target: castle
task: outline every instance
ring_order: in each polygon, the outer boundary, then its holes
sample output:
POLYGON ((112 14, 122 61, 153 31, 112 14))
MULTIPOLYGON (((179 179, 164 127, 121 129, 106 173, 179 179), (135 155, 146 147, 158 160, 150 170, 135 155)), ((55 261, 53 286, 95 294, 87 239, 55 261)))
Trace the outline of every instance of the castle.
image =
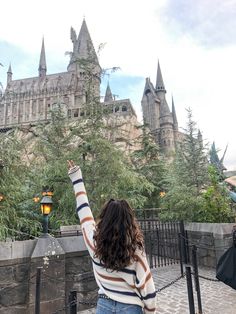
MULTIPOLYGON (((89 114, 84 105, 88 101, 89 93, 91 93, 91 86, 89 92, 86 82, 86 75, 83 62, 78 62, 78 60, 85 60, 90 63, 90 73, 92 77, 92 94, 100 99, 101 68, 85 21, 84 19, 78 37, 73 27, 70 32, 73 49, 70 55, 70 60, 66 72, 51 74, 47 74, 47 69, 45 48, 43 39, 41 50, 37 77, 26 78, 17 80, 13 80, 13 75, 11 65, 9 67, 7 74, 7 85, 4 93, 0 95, 0 129, 2 132, 18 126, 31 125, 50 120, 50 111, 60 103, 69 120, 78 119, 89 114)), ((178 124, 174 104, 172 99, 172 112, 170 112, 165 96, 166 91, 163 81, 159 62, 158 64, 156 84, 155 89, 149 78, 147 78, 141 103, 143 112, 144 121, 149 127, 160 147, 166 155, 172 154, 175 149, 176 143, 181 139, 181 134, 178 130, 178 124)), ((118 100, 114 98, 108 83, 104 100, 100 105, 104 108, 108 108, 114 119, 123 118, 138 124, 136 114, 129 99, 118 100)))

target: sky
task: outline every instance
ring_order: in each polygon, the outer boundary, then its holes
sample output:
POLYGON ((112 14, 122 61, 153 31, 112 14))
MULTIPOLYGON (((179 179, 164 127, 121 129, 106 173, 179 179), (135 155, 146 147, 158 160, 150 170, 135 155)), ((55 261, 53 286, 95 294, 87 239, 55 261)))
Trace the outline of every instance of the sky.
POLYGON ((228 170, 236 170, 236 150, 234 126, 236 121, 235 86, 236 60, 236 0, 118 0, 69 0, 65 1, 57 0, 9 0, 1 3, 0 36, 0 61, 3 65, 0 69, 0 80, 5 86, 7 69, 11 62, 13 79, 27 78, 38 75, 38 66, 42 40, 44 36, 48 74, 58 73, 66 70, 69 60, 64 52, 72 50, 72 44, 70 40, 70 26, 74 28, 78 34, 84 17, 85 19, 96 51, 100 44, 105 44, 99 57, 102 68, 120 67, 120 71, 104 76, 100 94, 104 95, 108 79, 113 94, 119 99, 130 98, 139 120, 142 121, 141 100, 145 84, 145 78, 149 76, 154 86, 156 81, 157 63, 159 59, 165 86, 167 91, 166 97, 171 109, 171 99, 173 95, 180 130, 186 127, 187 121, 187 115, 186 108, 191 108, 193 117, 202 133, 204 140, 210 147, 214 140, 221 158, 227 144, 228 148, 225 158, 225 165, 228 170))

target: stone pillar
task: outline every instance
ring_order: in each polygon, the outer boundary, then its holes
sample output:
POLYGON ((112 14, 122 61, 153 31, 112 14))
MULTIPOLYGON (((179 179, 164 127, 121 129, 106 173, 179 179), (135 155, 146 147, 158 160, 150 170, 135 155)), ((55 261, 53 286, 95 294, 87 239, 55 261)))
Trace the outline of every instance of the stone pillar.
POLYGON ((30 279, 30 270, 29 266, 30 260, 30 256, 33 250, 37 240, 29 240, 27 241, 0 242, 0 314, 28 314, 27 304, 28 302, 28 291, 30 279))
POLYGON ((41 296, 40 301, 40 307, 41 313, 46 314, 50 314, 59 310, 65 307, 65 261, 65 253, 57 239, 49 235, 39 238, 36 245, 34 250, 31 256, 30 269, 30 275, 32 279, 29 284, 29 303, 28 314, 34 314, 35 308, 35 295, 36 287, 35 283, 36 279, 35 274, 36 276, 37 267, 42 267, 41 276, 41 287, 40 292, 41 296))

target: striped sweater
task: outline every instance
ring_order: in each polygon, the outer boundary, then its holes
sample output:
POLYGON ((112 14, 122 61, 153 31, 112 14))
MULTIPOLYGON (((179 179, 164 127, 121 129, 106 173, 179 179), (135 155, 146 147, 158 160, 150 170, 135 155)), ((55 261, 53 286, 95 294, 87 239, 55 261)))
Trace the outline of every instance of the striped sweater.
POLYGON ((156 303, 156 294, 153 280, 145 254, 138 249, 135 253, 135 261, 130 265, 119 271, 110 270, 103 267, 103 265, 99 259, 94 257, 95 247, 94 239, 93 239, 95 228, 95 221, 89 205, 87 196, 80 168, 76 166, 69 171, 69 176, 73 184, 76 199, 77 211, 80 221, 85 243, 92 259, 95 278, 100 290, 113 300, 120 302, 139 305, 144 307, 144 314, 155 313, 156 303))

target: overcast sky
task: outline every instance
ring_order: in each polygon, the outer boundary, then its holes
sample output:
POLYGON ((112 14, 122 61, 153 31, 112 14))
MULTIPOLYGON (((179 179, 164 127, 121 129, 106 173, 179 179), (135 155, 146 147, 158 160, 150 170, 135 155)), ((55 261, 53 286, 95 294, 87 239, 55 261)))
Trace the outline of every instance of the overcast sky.
MULTIPOLYGON (((228 149, 225 159, 225 164, 228 170, 236 169, 235 118, 236 111, 235 96, 236 50, 236 0, 118 0, 69 0, 65 1, 57 0, 20 0, 9 0, 1 3, 0 34, 0 62, 5 66, 0 68, 0 81, 5 84, 7 69, 11 61, 14 80, 38 75, 38 65, 42 39, 44 35, 48 74, 65 71, 69 60, 64 52, 72 50, 72 44, 70 40, 70 26, 74 28, 78 35, 84 15, 96 50, 101 42, 106 44, 100 55, 100 63, 103 68, 120 67, 120 71, 110 75, 109 80, 112 92, 120 98, 130 98, 140 121, 142 117, 141 108, 141 99, 145 83, 145 78, 149 76, 155 85, 157 66, 157 60, 159 59, 167 92, 166 97, 171 108, 171 95, 173 94, 179 125, 184 128, 187 122, 185 109, 191 107, 194 119, 202 133, 205 140, 211 144, 214 140, 221 156, 228 143, 228 149)), ((101 90, 102 95, 109 77, 105 77, 101 90)))

